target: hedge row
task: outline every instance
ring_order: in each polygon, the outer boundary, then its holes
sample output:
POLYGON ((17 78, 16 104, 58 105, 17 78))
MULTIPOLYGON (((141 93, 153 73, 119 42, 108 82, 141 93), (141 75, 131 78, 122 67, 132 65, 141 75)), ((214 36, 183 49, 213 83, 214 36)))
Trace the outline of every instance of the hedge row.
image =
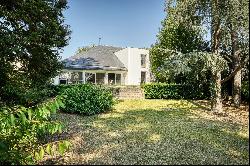
POLYGON ((198 99, 200 100, 205 99, 209 99, 210 97, 210 93, 208 87, 196 87, 192 85, 173 84, 159 83, 151 83, 149 84, 145 84, 141 87, 144 89, 145 97, 147 99, 198 99))

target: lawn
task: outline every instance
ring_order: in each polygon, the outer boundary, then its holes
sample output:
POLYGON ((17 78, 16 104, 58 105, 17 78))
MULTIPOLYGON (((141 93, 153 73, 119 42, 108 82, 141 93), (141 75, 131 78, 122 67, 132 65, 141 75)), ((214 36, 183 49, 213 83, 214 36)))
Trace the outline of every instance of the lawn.
POLYGON ((66 125, 65 133, 59 136, 61 138, 68 138, 72 141, 73 145, 71 149, 64 157, 54 158, 47 158, 42 164, 150 164, 148 165, 157 164, 249 164, 249 138, 248 111, 244 109, 235 110, 230 107, 225 108, 225 113, 220 115, 214 114, 207 109, 207 102, 203 101, 162 100, 161 100, 124 100, 115 105, 113 110, 103 114, 91 116, 83 116, 61 113, 56 117, 66 125))

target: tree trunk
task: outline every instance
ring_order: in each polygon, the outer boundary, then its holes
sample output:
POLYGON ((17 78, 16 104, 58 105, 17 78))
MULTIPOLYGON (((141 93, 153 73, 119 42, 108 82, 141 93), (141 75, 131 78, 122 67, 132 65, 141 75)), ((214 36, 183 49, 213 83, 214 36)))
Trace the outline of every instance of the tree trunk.
POLYGON ((233 102, 236 107, 240 107, 241 99, 241 71, 242 70, 238 71, 234 77, 233 84, 233 102))
MULTIPOLYGON (((236 107, 240 107, 241 99, 241 70, 237 71, 234 77, 233 82, 233 91, 232 89, 233 95, 233 102, 236 107)), ((237 35, 235 31, 234 32, 233 28, 231 24, 231 33, 232 47, 232 51, 234 71, 239 65, 240 67, 240 53, 237 46, 237 35)))
POLYGON ((219 71, 217 71, 213 76, 212 94, 212 111, 217 112, 221 112, 222 110, 221 92, 221 72, 219 71))
MULTIPOLYGON (((211 12, 213 16, 212 18, 211 31, 211 39, 212 49, 212 53, 219 54, 219 49, 221 30, 221 24, 219 6, 219 0, 214 0, 212 1, 211 2, 211 12)), ((211 110, 217 112, 221 112, 222 110, 221 91, 221 71, 216 70, 214 74, 213 72, 212 85, 212 101, 211 110)))

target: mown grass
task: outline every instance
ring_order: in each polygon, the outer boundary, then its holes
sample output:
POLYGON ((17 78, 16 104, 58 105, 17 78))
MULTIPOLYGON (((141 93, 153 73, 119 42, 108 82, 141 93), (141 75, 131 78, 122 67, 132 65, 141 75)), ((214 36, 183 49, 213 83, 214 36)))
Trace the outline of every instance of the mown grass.
POLYGON ((58 118, 67 126, 65 136, 69 137, 73 143, 72 149, 65 157, 49 160, 44 163, 61 164, 147 164, 151 165, 162 164, 249 164, 249 147, 248 124, 237 123, 215 115, 205 109, 205 107, 191 101, 173 100, 125 100, 116 104, 113 110, 107 113, 93 116, 83 117, 78 115, 60 114, 58 118))

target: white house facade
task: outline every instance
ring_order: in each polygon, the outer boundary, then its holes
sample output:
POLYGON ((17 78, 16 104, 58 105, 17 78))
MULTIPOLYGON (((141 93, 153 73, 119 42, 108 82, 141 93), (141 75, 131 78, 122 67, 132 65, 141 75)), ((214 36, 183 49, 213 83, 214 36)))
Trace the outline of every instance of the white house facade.
POLYGON ((53 79, 55 85, 62 84, 90 83, 96 84, 119 85, 140 85, 141 83, 145 83, 150 82, 151 78, 150 69, 149 50, 145 49, 128 47, 126 48, 122 48, 110 46, 96 46, 89 49, 89 50, 71 57, 64 60, 64 68, 59 76, 53 79))

